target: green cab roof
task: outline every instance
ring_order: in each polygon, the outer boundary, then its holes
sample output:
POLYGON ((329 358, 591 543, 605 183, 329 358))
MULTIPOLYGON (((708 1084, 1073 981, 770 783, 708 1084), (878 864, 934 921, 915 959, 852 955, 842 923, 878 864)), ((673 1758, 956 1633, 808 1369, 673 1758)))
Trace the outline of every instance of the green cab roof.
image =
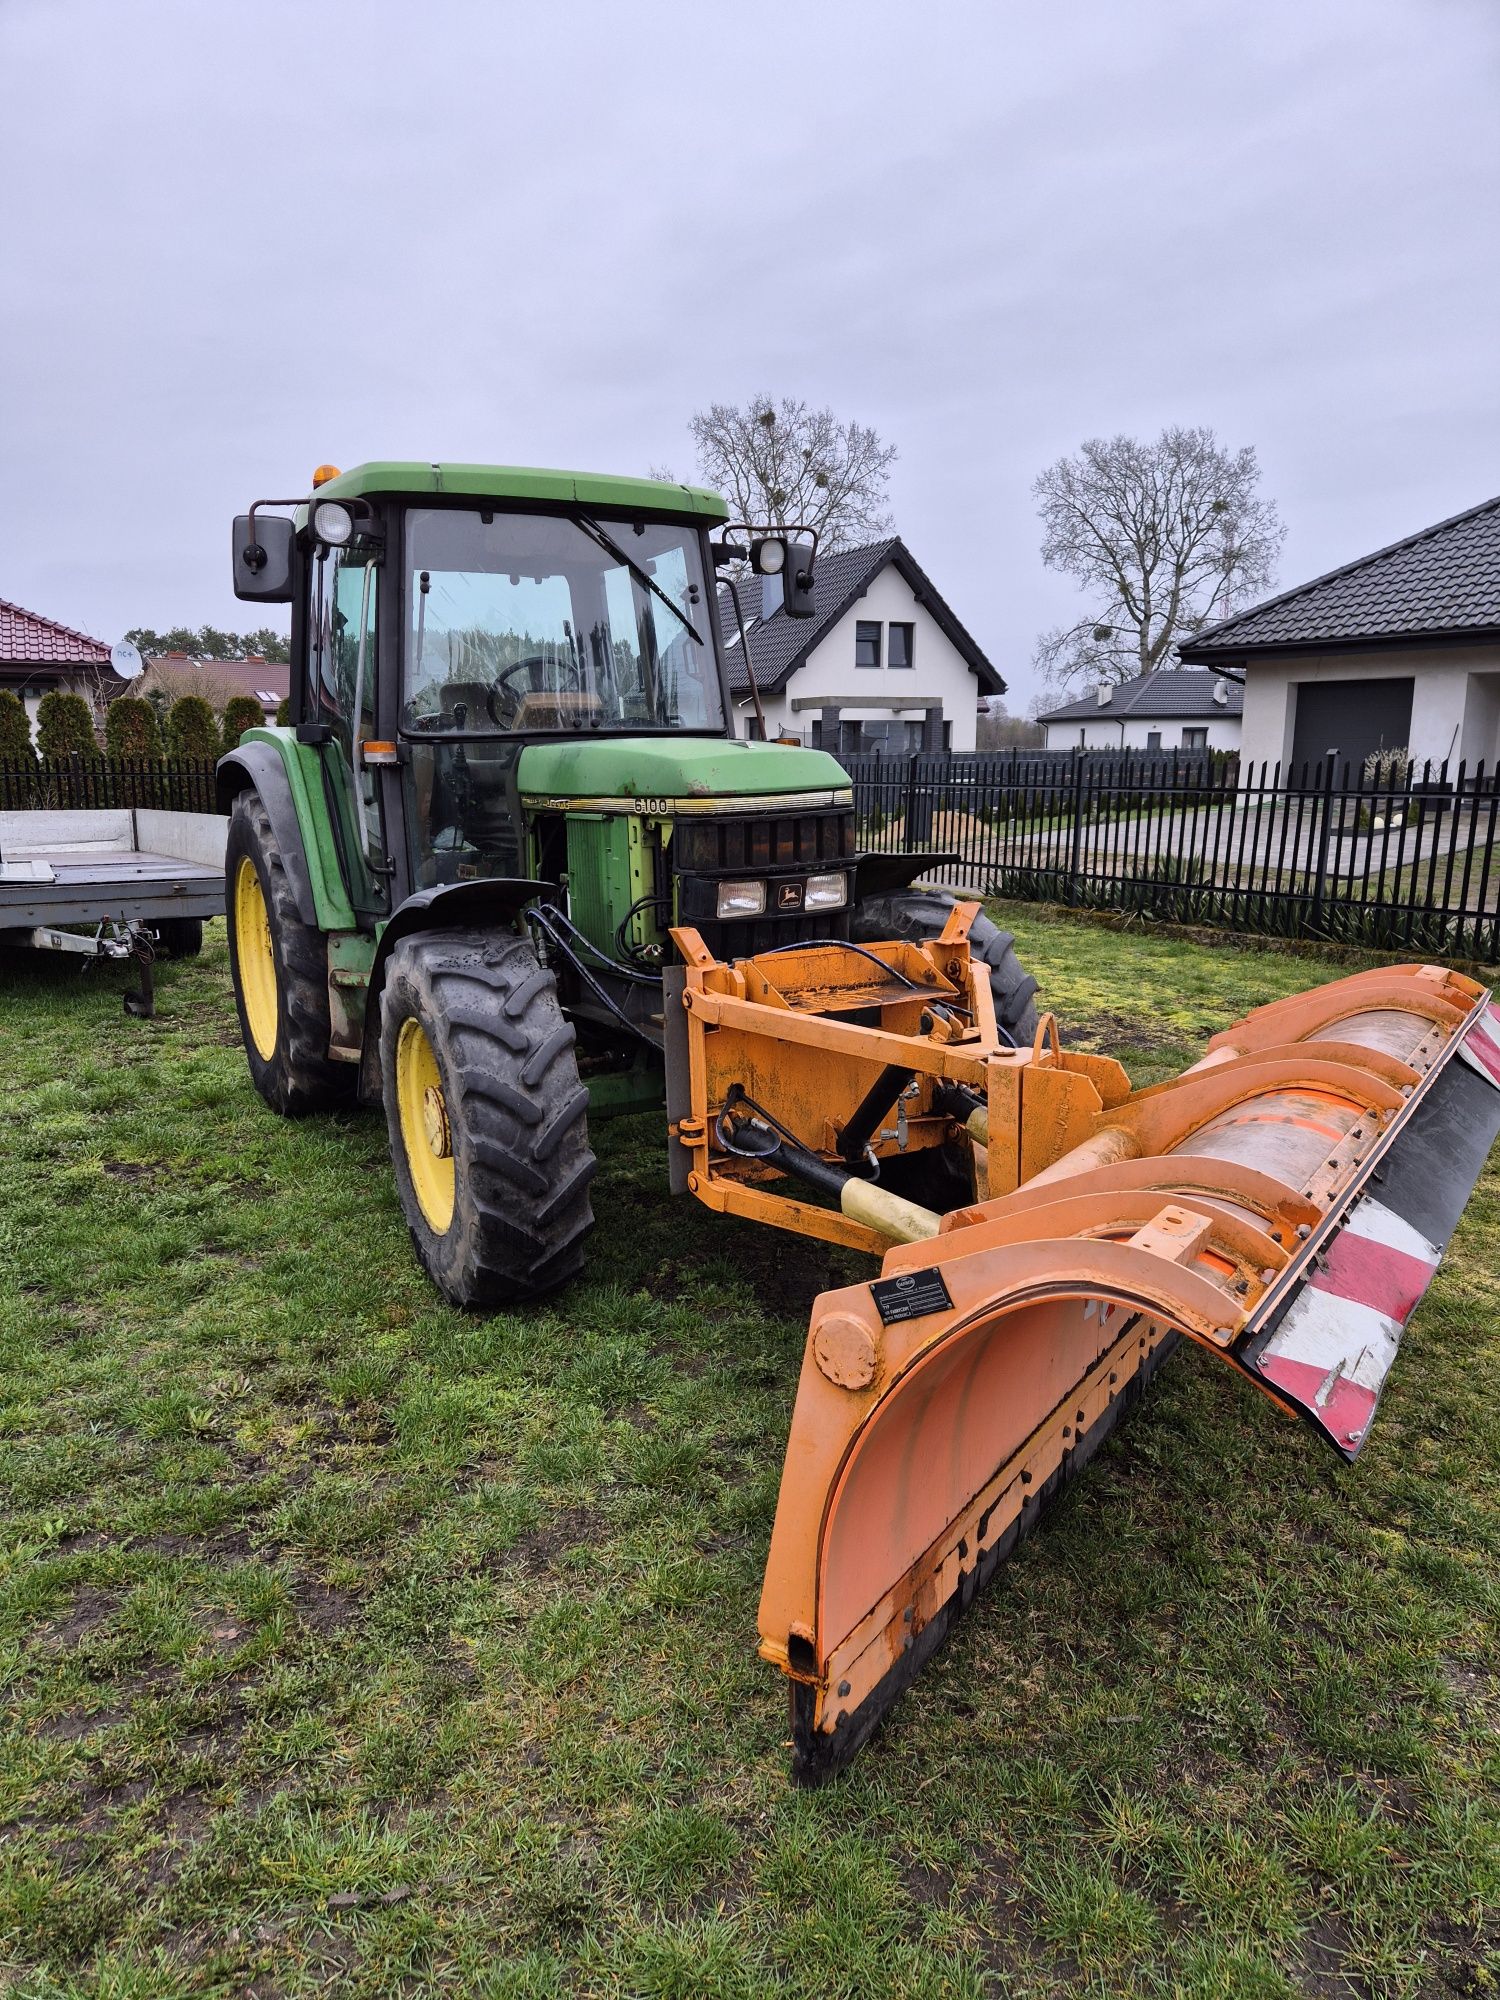
POLYGON ((394 495, 410 497, 444 495, 482 500, 573 503, 590 508, 606 507, 713 521, 727 520, 729 511, 721 496, 705 488, 663 481, 538 468, 444 462, 370 461, 347 470, 315 489, 316 500, 394 495))

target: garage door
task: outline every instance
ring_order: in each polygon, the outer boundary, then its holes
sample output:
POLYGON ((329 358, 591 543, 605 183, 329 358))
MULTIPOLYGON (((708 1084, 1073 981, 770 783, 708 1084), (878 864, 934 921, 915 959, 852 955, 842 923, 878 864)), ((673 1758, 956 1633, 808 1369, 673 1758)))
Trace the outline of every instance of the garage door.
POLYGON ((1292 760, 1294 767, 1317 764, 1332 752, 1340 768, 1347 762, 1353 775, 1375 750, 1407 747, 1410 737, 1414 684, 1413 678, 1311 682, 1293 684, 1296 701, 1292 760))

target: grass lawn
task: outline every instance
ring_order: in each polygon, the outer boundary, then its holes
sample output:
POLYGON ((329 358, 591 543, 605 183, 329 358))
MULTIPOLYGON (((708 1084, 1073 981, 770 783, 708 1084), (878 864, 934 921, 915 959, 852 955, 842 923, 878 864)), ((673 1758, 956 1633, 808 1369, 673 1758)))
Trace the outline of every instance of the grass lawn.
MULTIPOLYGON (((220 924, 200 963, 162 969, 157 1020, 126 1020, 115 982, 9 963, 0 976, 0 1245, 0 1989, 22 1996, 541 1995, 1482 1995, 1500 1992, 1498 1694, 1500 1181, 1490 1172, 1412 1329, 1366 1457, 1347 1471, 1208 1356, 1180 1352, 1148 1401, 1001 1576, 848 1775, 814 1795, 788 1787, 783 1683, 755 1657, 755 1608, 810 1299, 861 1261, 669 1200, 656 1120, 602 1127, 591 1275, 546 1308, 478 1322, 444 1308, 410 1257, 376 1114, 283 1124, 253 1094, 237 1044, 220 924)), ((1244 1008, 1348 969, 1305 958, 1201 946, 1028 916, 1018 941, 1077 1042, 1121 1053, 1139 1082, 1169 1075, 1244 1008)))

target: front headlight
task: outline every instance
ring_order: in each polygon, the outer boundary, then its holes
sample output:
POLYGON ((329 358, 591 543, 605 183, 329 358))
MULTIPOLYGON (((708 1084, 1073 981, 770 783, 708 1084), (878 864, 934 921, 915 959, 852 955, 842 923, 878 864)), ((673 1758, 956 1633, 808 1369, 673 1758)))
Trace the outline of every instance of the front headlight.
POLYGON ((730 880, 719 883, 717 893, 717 914, 719 918, 758 916, 764 913, 766 905, 766 887, 763 880, 730 880))
POLYGON ((847 875, 843 871, 810 876, 806 883, 803 907, 807 910, 830 910, 844 907, 848 898, 847 875))

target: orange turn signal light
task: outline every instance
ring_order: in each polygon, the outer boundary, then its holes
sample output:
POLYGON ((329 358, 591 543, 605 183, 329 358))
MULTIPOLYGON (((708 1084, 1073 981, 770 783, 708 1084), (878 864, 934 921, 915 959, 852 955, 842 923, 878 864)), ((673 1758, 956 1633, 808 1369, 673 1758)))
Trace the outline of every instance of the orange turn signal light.
POLYGON ((362 760, 367 765, 390 765, 398 762, 397 744, 393 741, 375 740, 366 740, 362 746, 362 760))
POLYGON ((318 466, 312 476, 312 488, 315 490, 328 482, 341 476, 339 467, 330 463, 325 463, 318 466))

